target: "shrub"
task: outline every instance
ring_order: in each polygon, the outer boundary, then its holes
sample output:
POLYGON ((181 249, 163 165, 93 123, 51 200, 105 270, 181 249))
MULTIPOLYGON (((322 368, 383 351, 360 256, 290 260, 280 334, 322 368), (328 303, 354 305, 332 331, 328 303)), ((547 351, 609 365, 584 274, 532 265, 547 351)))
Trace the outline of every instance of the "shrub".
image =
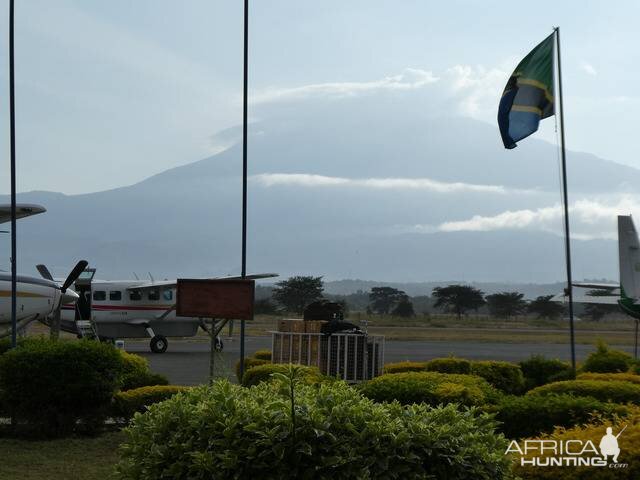
POLYGON ((496 413, 496 420, 501 422, 500 430, 509 438, 531 437, 543 433, 551 433, 555 427, 570 427, 587 423, 596 415, 603 417, 610 418, 616 415, 625 416, 629 408, 624 406, 600 401, 589 397, 577 397, 564 394, 562 395, 528 396, 506 396, 495 406, 490 407, 488 411, 496 413))
MULTIPOLYGON (((265 365, 266 364, 270 364, 270 361, 251 357, 246 357, 244 365, 246 375, 247 371, 257 366, 265 365)), ((236 378, 241 382, 240 373, 240 361, 238 360, 235 366, 236 378)))
POLYGON ((498 361, 476 361, 471 363, 471 373, 485 379, 491 385, 506 393, 513 394, 521 393, 524 389, 524 379, 523 374, 519 366, 508 362, 498 361))
POLYGON ((615 350, 610 350, 604 342, 599 341, 597 345, 597 350, 589 355, 582 366, 582 370, 585 372, 610 373, 616 373, 627 372, 634 363, 633 357, 626 352, 615 350))
POLYGON ((177 386, 171 385, 158 385, 154 386, 146 386, 126 391, 117 392, 114 396, 113 412, 113 416, 127 420, 133 417, 136 412, 144 412, 151 405, 165 400, 180 392, 187 391, 190 387, 177 386))
POLYGON ((556 381, 573 379, 574 375, 571 367, 569 364, 558 359, 548 359, 541 355, 535 355, 526 360, 520 362, 519 365, 523 373, 525 381, 525 387, 527 390, 549 383, 556 381))
POLYGON ((101 426, 117 386, 122 366, 121 356, 113 346, 91 341, 58 342, 41 339, 24 343, 18 348, 0 356, 0 398, 16 423, 30 432, 43 436, 63 435, 74 430, 92 431, 101 426))
POLYGON ((473 410, 462 412, 453 407, 436 408, 377 404, 359 395, 356 390, 341 382, 313 386, 301 385, 295 388, 295 426, 289 396, 282 394, 281 385, 266 382, 249 390, 222 380, 210 386, 197 388, 150 407, 147 413, 136 416, 126 432, 127 441, 121 448, 117 474, 121 480, 147 480, 163 478, 209 478, 226 479, 249 478, 272 480, 285 478, 390 479, 446 478, 452 480, 473 478, 478 480, 503 479, 510 477, 510 460, 504 454, 507 444, 503 436, 494 433, 494 420, 473 410))
POLYGON ((467 360, 453 357, 448 357, 446 358, 437 358, 427 362, 425 370, 430 371, 434 371, 442 373, 471 374, 471 362, 467 360))
POLYGON ((166 385, 169 383, 167 378, 163 375, 154 373, 150 371, 147 359, 141 356, 119 350, 123 363, 122 373, 119 380, 120 385, 120 389, 124 391, 147 386, 160 385, 166 385))
MULTIPOLYGON (((621 452, 618 461, 628 465, 624 468, 591 467, 587 466, 575 467, 559 467, 555 466, 543 467, 528 466, 524 467, 520 466, 519 455, 515 457, 517 461, 515 469, 517 474, 524 480, 635 480, 640 478, 640 414, 635 412, 626 418, 615 421, 596 422, 583 426, 578 426, 568 430, 558 429, 551 435, 543 437, 561 441, 578 440, 583 442, 591 441, 597 449, 601 438, 605 435, 607 426, 612 426, 614 436, 618 434, 624 426, 629 425, 618 439, 621 452)), ((536 451, 536 456, 546 457, 549 453, 542 454, 536 451)), ((595 454, 587 453, 581 456, 590 456, 595 454)), ((613 461, 609 456, 609 466, 613 461)))
POLYGON ((552 383, 538 387, 527 392, 527 395, 569 394, 575 396, 585 397, 587 396, 592 397, 601 401, 611 401, 617 403, 640 403, 640 385, 622 381, 584 380, 571 380, 552 383))
POLYGON ((402 361, 404 362, 389 363, 384 366, 383 373, 388 374, 400 373, 414 371, 425 371, 426 362, 422 362, 402 361))
POLYGON ((484 404, 495 401, 499 396, 495 389, 484 380, 475 376, 456 374, 446 374, 435 372, 407 372, 403 373, 383 375, 366 382, 359 387, 362 394, 371 399, 380 402, 391 402, 396 400, 402 404, 425 403, 433 406, 445 403, 456 403, 467 406, 484 404))
MULTIPOLYGON (((256 385, 262 382, 267 382, 271 379, 271 375, 275 373, 286 373, 289 368, 289 364, 273 364, 268 363, 256 366, 246 371, 241 384, 248 387, 256 385)), ((316 367, 299 366, 306 383, 312 384, 321 382, 323 378, 319 371, 316 367)))
POLYGON ((577 379, 582 380, 591 380, 614 381, 623 381, 632 383, 636 384, 640 384, 640 376, 634 374, 628 373, 583 373, 578 375, 577 379))
POLYGON ((253 358, 263 360, 271 361, 272 357, 272 353, 271 350, 264 349, 262 350, 258 350, 253 354, 253 358))

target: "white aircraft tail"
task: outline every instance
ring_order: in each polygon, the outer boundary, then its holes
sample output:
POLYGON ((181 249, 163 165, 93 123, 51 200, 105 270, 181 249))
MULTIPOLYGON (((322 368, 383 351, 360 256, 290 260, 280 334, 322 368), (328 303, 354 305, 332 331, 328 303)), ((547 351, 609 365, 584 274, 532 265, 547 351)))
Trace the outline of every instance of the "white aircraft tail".
POLYGON ((640 298, 640 243, 636 229, 633 222, 632 218, 629 214, 628 216, 618 216, 618 238, 621 296, 634 299, 640 298))

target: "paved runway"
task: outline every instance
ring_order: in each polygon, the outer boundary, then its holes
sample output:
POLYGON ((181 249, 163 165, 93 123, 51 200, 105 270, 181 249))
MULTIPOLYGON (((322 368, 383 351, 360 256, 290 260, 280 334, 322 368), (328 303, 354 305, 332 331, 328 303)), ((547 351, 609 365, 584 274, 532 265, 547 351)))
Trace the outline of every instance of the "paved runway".
MULTIPOLYGON (((451 355, 477 360, 496 360, 517 361, 525 359, 534 354, 540 354, 550 358, 570 359, 569 345, 559 344, 512 344, 469 342, 401 341, 387 341, 385 345, 385 363, 407 360, 419 361, 451 355)), ((147 342, 126 342, 126 351, 138 353, 148 358, 153 371, 166 375, 172 384, 191 385, 204 383, 208 380, 209 366, 209 344, 204 342, 183 341, 170 339, 169 349, 163 354, 150 354, 147 342)), ((231 378, 235 378, 234 367, 239 357, 239 340, 235 338, 231 341, 224 339, 225 345, 223 356, 224 364, 220 370, 231 378)), ((246 337, 246 356, 260 349, 271 349, 271 337, 246 337)), ((576 345, 576 353, 579 361, 596 348, 592 345, 576 345)), ((632 352, 633 347, 623 346, 614 346, 614 348, 632 352)))

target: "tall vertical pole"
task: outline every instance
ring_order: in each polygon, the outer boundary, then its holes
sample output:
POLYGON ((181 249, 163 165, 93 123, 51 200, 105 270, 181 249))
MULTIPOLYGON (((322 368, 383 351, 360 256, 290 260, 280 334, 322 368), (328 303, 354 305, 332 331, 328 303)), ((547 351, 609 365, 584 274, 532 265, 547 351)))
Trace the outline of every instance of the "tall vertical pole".
POLYGON ((11 303, 11 319, 12 325, 11 342, 13 348, 17 345, 17 269, 16 214, 16 182, 15 141, 15 84, 14 79, 15 75, 14 68, 14 0, 10 0, 9 5, 9 91, 10 113, 10 154, 11 198, 11 303))
POLYGON ((559 99, 560 139, 561 145, 562 178, 564 211, 565 245, 567 280, 567 292, 569 300, 569 315, 570 331, 571 353, 571 362, 573 370, 576 371, 575 338, 573 302, 573 292, 571 262, 570 237, 569 214, 567 180, 565 137, 563 100, 562 84, 561 61, 560 34, 560 30, 558 26, 555 29, 556 40, 559 99))
MULTIPOLYGON (((247 229, 247 177, 248 173, 247 152, 247 133, 248 111, 248 30, 249 8, 249 0, 244 0, 244 58, 243 69, 244 71, 243 84, 243 182, 242 215, 242 262, 241 275, 243 279, 246 278, 247 229)), ((245 345, 245 320, 242 318, 240 332, 240 379, 242 379, 244 371, 245 345)))

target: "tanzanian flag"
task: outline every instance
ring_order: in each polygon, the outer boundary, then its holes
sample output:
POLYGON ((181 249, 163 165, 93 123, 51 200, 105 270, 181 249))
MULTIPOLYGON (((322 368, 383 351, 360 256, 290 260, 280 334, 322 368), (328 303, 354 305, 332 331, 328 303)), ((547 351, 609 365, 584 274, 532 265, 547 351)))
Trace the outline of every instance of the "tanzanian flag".
POLYGON ((554 83, 553 78, 554 34, 551 34, 528 54, 518 65, 508 81, 501 98, 498 113, 498 123, 505 148, 510 149, 516 147, 516 143, 537 131, 540 120, 554 115, 554 83))

